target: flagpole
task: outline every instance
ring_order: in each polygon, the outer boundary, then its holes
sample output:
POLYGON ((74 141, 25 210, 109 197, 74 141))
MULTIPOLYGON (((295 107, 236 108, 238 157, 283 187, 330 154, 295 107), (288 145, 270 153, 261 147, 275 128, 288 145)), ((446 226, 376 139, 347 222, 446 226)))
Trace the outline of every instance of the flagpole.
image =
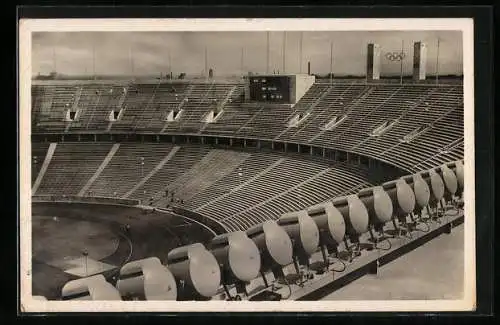
POLYGON ((439 56, 440 44, 440 40, 438 36, 437 43, 437 48, 436 65, 436 84, 438 84, 439 76, 439 56))
POLYGON ((300 39, 299 56, 299 72, 301 75, 302 71, 302 67, 303 51, 303 32, 300 32, 300 39))
POLYGON ((171 52, 169 47, 168 52, 169 68, 169 76, 173 75, 172 74, 171 58, 171 52))
POLYGON ((96 79, 96 75, 95 60, 95 44, 93 44, 93 61, 92 59, 93 67, 93 72, 94 80, 96 79))
POLYGON ((286 31, 284 31, 283 38, 283 54, 282 52, 283 60, 283 68, 282 66, 283 72, 281 73, 285 74, 286 72, 286 31))
POLYGON ((130 64, 132 77, 133 77, 135 72, 133 55, 133 51, 132 44, 129 51, 130 59, 130 64))
POLYGON ((330 51, 330 84, 334 83, 333 82, 333 42, 331 42, 330 51))
POLYGON ((205 76, 208 80, 208 57, 207 48, 205 45, 205 76))
POLYGON ((55 74, 57 70, 55 69, 57 69, 56 58, 56 51, 54 46, 53 51, 53 71, 55 74))
POLYGON ((241 51, 241 63, 240 61, 241 66, 241 70, 243 75, 244 75, 244 49, 242 46, 241 51))
POLYGON ((270 56, 270 35, 269 31, 267 31, 266 36, 267 40, 266 49, 266 74, 269 74, 269 70, 270 56))
POLYGON ((400 83, 403 84, 403 68, 404 52, 404 40, 402 40, 401 51, 400 69, 400 83))

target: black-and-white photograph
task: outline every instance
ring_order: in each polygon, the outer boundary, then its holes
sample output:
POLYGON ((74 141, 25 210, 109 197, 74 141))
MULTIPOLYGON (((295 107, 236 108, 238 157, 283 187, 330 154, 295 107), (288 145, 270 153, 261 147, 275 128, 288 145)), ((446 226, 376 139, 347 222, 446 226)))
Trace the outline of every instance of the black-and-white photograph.
POLYGON ((24 228, 25 284, 28 300, 41 306, 89 301, 110 303, 128 301, 147 303, 170 301, 154 310, 173 311, 177 302, 191 302, 194 309, 207 303, 236 302, 249 308, 262 302, 322 302, 336 308, 363 310, 363 305, 382 301, 406 311, 405 301, 438 302, 461 302, 457 308, 470 311, 474 306, 474 244, 465 239, 474 237, 473 182, 473 119, 471 84, 472 67, 464 68, 473 49, 465 46, 464 29, 406 27, 414 30, 383 29, 307 28, 307 22, 265 28, 243 19, 234 31, 211 28, 217 20, 206 26, 150 30, 64 28, 64 22, 46 29, 31 29, 25 36, 27 83, 24 94, 25 152, 21 180, 26 180, 24 228))

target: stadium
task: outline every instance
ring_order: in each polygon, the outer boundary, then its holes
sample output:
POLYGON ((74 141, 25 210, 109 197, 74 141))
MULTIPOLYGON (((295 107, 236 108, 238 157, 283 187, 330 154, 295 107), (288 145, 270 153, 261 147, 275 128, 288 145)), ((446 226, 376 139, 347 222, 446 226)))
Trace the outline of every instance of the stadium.
MULTIPOLYGON (((439 55, 439 47, 416 39, 404 49, 394 51, 374 42, 362 44, 363 76, 335 74, 331 63, 329 71, 311 72, 314 61, 302 59, 302 36, 300 32, 300 69, 286 67, 286 35, 283 39, 282 64, 270 65, 269 33, 260 33, 267 43, 266 71, 250 72, 244 68, 244 54, 241 50, 241 75, 218 77, 204 50, 203 71, 200 75, 167 72, 154 77, 115 78, 94 74, 76 77, 56 73, 33 76, 31 92, 32 295, 45 300, 317 300, 367 274, 376 274, 379 268, 438 236, 449 233, 463 222, 464 158, 464 108, 462 75, 439 74, 437 62, 434 76, 427 71, 429 46, 439 55), (384 69, 390 64, 396 65, 396 74, 388 75, 384 69), (403 73, 403 61, 412 68, 403 73)), ((323 53, 333 63, 333 51, 323 53)))

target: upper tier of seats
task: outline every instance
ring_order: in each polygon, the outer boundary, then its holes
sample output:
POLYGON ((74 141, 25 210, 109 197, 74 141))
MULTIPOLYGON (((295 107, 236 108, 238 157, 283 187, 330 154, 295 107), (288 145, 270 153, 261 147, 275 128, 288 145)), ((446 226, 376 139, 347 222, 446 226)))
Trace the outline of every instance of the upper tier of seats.
MULTIPOLYGON (((215 149, 208 146, 162 144, 158 143, 56 143, 54 154, 46 157, 48 166, 40 177, 41 183, 34 195, 59 195, 96 196, 139 199, 144 204, 164 208, 168 206, 178 206, 195 212, 220 223, 228 230, 242 230, 269 219, 277 219, 282 213, 292 211, 325 201, 332 197, 355 192, 361 188, 371 186, 371 175, 366 167, 309 158, 305 155, 288 155, 277 153, 251 152, 215 149)), ((44 164, 48 145, 44 143, 33 143, 32 150, 44 164)), ((33 180, 37 177, 41 169, 33 169, 33 180)))
POLYGON ((214 83, 186 83, 176 82, 121 84, 106 83, 42 84, 32 86, 33 133, 54 132, 130 132, 210 134, 291 142, 343 150, 356 153, 389 163, 408 171, 417 171, 426 166, 437 165, 451 159, 463 159, 463 84, 375 84, 343 81, 331 83, 316 82, 295 106, 244 102, 244 85, 236 82, 214 83), (204 116, 211 111, 223 111, 213 123, 204 123, 204 116), (295 127, 287 127, 288 121, 297 114, 305 116, 304 121, 295 127), (65 121, 67 110, 78 111, 77 121, 65 121), (117 121, 111 123, 108 118, 113 110, 121 113, 117 121), (172 111, 181 112, 175 121, 167 121, 167 115, 172 111), (381 132, 373 132, 382 130, 384 125, 389 127, 381 132), (334 118, 341 122, 335 125, 334 118), (324 129, 328 123, 332 127, 324 129))

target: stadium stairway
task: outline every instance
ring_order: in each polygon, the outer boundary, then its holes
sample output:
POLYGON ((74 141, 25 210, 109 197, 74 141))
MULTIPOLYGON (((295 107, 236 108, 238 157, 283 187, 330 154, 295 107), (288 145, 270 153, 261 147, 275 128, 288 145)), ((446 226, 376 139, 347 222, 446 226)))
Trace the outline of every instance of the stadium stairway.
POLYGON ((108 164, 111 160, 120 146, 120 144, 114 144, 113 146, 103 161, 95 172, 92 176, 87 182, 77 195, 78 196, 83 196, 92 185, 94 182, 100 175, 104 169, 108 164))
POLYGON ((170 184, 169 188, 175 190, 176 196, 178 199, 189 200, 198 193, 204 190, 233 171, 239 164, 249 156, 249 154, 235 151, 219 150, 213 150, 187 172, 170 184))
POLYGON ((39 187, 51 161, 54 153, 56 149, 57 143, 51 143, 49 147, 42 166, 33 185, 32 190, 32 195, 35 195, 39 187))
MULTIPOLYGON (((227 218, 222 219, 221 221, 223 224, 225 220, 233 218, 234 219, 247 219, 242 217, 250 211, 254 209, 257 209, 262 206, 267 204, 267 203, 272 201, 293 191, 305 184, 309 182, 326 174, 330 169, 326 168, 317 173, 311 177, 289 188, 282 192, 276 194, 258 203, 227 218)), ((256 219, 255 224, 265 221, 264 219, 256 219)), ((270 216, 262 215, 268 218, 270 216)), ((243 228, 238 230, 244 230, 243 228)))
POLYGON ((171 160, 180 148, 179 146, 175 146, 161 162, 149 173, 139 182, 123 196, 123 198, 127 198, 132 195, 135 191, 143 185, 161 169, 167 162, 171 160))
POLYGON ((194 209, 194 211, 198 211, 203 209, 208 206, 216 203, 221 200, 245 187, 261 176, 269 172, 269 171, 277 166, 285 160, 284 158, 280 158, 259 172, 249 179, 242 183, 234 187, 229 191, 213 199, 194 209))

